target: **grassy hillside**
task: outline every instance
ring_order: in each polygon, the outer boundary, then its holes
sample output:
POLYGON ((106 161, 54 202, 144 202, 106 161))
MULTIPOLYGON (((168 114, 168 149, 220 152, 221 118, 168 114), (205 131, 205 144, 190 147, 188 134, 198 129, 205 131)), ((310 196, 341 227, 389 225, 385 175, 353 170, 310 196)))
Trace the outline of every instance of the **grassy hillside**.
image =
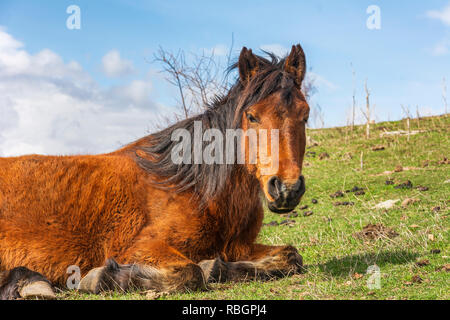
MULTIPOLYGON (((371 139, 364 139, 364 127, 356 127, 353 134, 348 127, 309 131, 309 135, 317 144, 310 145, 305 163, 304 173, 307 181, 307 191, 303 200, 296 212, 298 216, 279 216, 266 211, 265 225, 260 235, 260 242, 273 245, 292 244, 299 248, 307 268, 306 274, 269 282, 251 282, 243 284, 216 284, 211 291, 164 296, 159 299, 450 299, 449 273, 450 253, 449 239, 450 187, 450 164, 443 158, 450 158, 450 117, 435 117, 411 121, 411 130, 423 131, 412 136, 398 135, 380 137, 382 133, 405 129, 405 121, 372 124, 371 139), (366 273, 368 266, 378 265, 380 272, 380 289, 369 288, 366 283, 371 276, 366 273), (376 205, 386 200, 400 200, 390 209, 373 209, 376 205), (369 224, 378 224, 377 228, 360 233, 369 224), (339 191, 343 193, 341 197, 333 198, 329 196, 339 191), (406 183, 403 188, 396 187, 409 180, 413 184, 406 183), (361 170, 361 153, 364 162, 361 170), (352 190, 355 186, 362 190, 352 190), (301 209, 305 204, 309 208, 301 209)), ((145 295, 136 294, 95 296, 76 293, 62 293, 60 298, 79 299, 146 299, 145 295)))

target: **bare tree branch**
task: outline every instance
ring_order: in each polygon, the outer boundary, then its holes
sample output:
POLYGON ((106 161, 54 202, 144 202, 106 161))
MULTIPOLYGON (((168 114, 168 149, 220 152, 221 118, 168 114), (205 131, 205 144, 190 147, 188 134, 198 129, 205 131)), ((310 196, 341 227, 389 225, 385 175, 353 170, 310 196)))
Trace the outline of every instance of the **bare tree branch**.
MULTIPOLYGON (((228 79, 228 73, 224 73, 223 59, 217 56, 213 49, 210 53, 204 51, 200 54, 194 53, 190 53, 186 55, 184 51, 180 50, 175 54, 160 47, 154 58, 154 62, 160 63, 162 67, 161 72, 166 73, 166 79, 169 83, 177 88, 179 93, 180 107, 185 118, 187 118, 195 112, 200 112, 206 108, 211 99, 215 96, 219 96, 225 94, 228 90, 230 86, 228 79)), ((228 66, 231 62, 234 42, 234 35, 232 35, 231 45, 225 60, 228 66)))
POLYGON ((442 86, 442 94, 444 105, 444 111, 447 116, 448 111, 447 110, 447 92, 446 79, 444 76, 442 86))
POLYGON ((406 128, 408 132, 408 142, 410 139, 410 123, 411 115, 409 106, 407 107, 405 107, 402 103, 401 107, 403 111, 406 116, 406 128))
POLYGON ((161 46, 155 56, 155 61, 159 62, 163 65, 163 70, 161 70, 167 74, 166 80, 171 84, 178 88, 181 100, 181 104, 184 112, 185 117, 187 118, 189 114, 189 109, 187 105, 186 105, 184 89, 185 88, 184 81, 184 75, 186 71, 186 65, 185 61, 184 52, 180 50, 175 56, 172 52, 165 51, 161 46))
POLYGON ((315 78, 310 76, 308 76, 303 80, 302 87, 302 91, 311 109, 310 114, 310 119, 309 124, 314 124, 316 128, 317 126, 318 128, 318 122, 322 123, 322 128, 324 124, 324 120, 323 113, 321 108, 318 104, 314 106, 313 105, 312 100, 312 96, 316 94, 318 90, 316 85, 315 84, 315 78))
POLYGON ((353 87, 352 104, 352 115, 351 126, 351 130, 353 133, 355 123, 356 105, 356 73, 352 63, 351 62, 352 72, 353 87))
POLYGON ((367 78, 365 81, 364 87, 366 94, 366 109, 365 111, 361 109, 361 111, 364 116, 366 120, 366 138, 369 139, 370 137, 370 130, 371 116, 370 97, 371 92, 369 90, 367 86, 367 78))

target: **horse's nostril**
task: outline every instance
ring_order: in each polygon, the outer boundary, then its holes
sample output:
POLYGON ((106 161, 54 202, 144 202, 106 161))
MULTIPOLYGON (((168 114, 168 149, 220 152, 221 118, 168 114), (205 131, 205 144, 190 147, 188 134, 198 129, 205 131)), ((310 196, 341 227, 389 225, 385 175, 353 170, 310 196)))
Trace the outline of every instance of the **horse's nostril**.
POLYGON ((281 182, 278 177, 274 176, 268 182, 268 192, 275 200, 279 198, 280 196, 281 186, 281 182))

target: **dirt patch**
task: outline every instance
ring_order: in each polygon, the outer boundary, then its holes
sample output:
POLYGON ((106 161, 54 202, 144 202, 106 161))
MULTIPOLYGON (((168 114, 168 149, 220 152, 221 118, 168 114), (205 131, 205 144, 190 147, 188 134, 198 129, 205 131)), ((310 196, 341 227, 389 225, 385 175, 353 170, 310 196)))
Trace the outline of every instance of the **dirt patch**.
POLYGON ((418 275, 414 275, 411 279, 411 281, 405 282, 405 285, 410 286, 416 283, 417 284, 419 284, 423 282, 423 279, 418 275))
POLYGON ((408 198, 404 200, 401 205, 405 208, 415 203, 420 202, 420 201, 421 200, 417 199, 408 198))
POLYGON ((418 186, 415 188, 419 191, 424 192, 429 191, 429 188, 424 186, 418 186))
POLYGON ((354 193, 354 195, 358 196, 362 195, 366 195, 365 194, 364 188, 361 188, 357 186, 354 187, 354 188, 350 190, 346 190, 345 193, 354 193))
POLYGON ((448 158, 444 157, 443 160, 438 161, 437 164, 440 165, 446 165, 450 164, 450 160, 448 158))
POLYGON ((291 213, 288 215, 288 218, 294 218, 298 217, 299 213, 295 211, 291 213))
POLYGON ((167 292, 159 292, 152 290, 147 290, 149 291, 145 291, 141 293, 146 296, 144 297, 148 300, 156 300, 162 297, 169 295, 169 293, 167 292))
POLYGON ((355 279, 360 279, 364 277, 364 275, 363 274, 355 273, 353 275, 354 280, 355 279))
POLYGON ((331 198, 337 198, 344 197, 344 193, 341 191, 336 191, 335 193, 330 195, 331 198))
POLYGON ((427 259, 423 259, 425 260, 421 260, 417 262, 416 263, 417 266, 421 267, 430 265, 430 261, 427 259))
POLYGON ((337 207, 338 206, 353 206, 354 204, 354 202, 350 202, 344 201, 346 202, 336 202, 332 204, 337 207))
POLYGON ((386 149, 385 146, 380 145, 372 147, 372 151, 382 151, 386 149))
POLYGON ((296 224, 296 221, 294 220, 289 219, 282 221, 280 224, 280 226, 292 226, 296 224))
POLYGON ((266 226, 277 226, 280 224, 276 221, 273 221, 271 222, 263 225, 266 226))
POLYGON ((346 193, 355 193, 360 191, 364 191, 364 188, 361 188, 357 186, 354 187, 350 190, 346 190, 346 193))
POLYGON ((370 224, 363 228, 364 229, 360 232, 354 233, 353 236, 358 239, 364 239, 375 240, 381 238, 393 238, 398 236, 399 234, 394 230, 390 228, 386 227, 382 224, 370 224))
POLYGON ((313 199, 310 201, 314 204, 318 204, 318 200, 317 199, 313 199))
POLYGON ((353 155, 349 152, 346 153, 342 156, 343 160, 351 160, 353 159, 353 155))
POLYGON ((329 157, 331 156, 327 153, 325 151, 323 154, 322 152, 319 156, 319 160, 323 160, 331 158, 329 157))
POLYGON ((392 171, 385 171, 381 173, 377 174, 372 174, 368 176, 375 176, 373 177, 380 176, 389 176, 393 174, 394 173, 405 171, 423 170, 424 170, 423 168, 411 167, 404 167, 399 166, 392 171), (401 170, 400 171, 400 167, 403 169, 401 170))
POLYGON ((450 272, 450 264, 447 264, 437 269, 437 271, 441 271, 450 272))
POLYGON ((315 213, 312 211, 307 211, 306 213, 305 211, 303 215, 306 217, 313 215, 315 213))
POLYGON ((413 185, 411 181, 409 180, 406 181, 394 187, 396 189, 412 189, 413 187, 413 185))
POLYGON ((319 143, 309 136, 307 138, 307 144, 308 148, 307 146, 308 149, 314 147, 319 146, 319 143))

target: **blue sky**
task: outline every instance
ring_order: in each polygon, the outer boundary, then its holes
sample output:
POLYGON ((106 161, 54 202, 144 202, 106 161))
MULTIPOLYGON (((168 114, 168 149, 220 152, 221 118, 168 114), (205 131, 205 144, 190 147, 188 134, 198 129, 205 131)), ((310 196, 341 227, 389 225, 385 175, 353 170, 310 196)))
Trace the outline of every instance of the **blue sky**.
POLYGON ((173 105, 176 92, 166 85, 161 76, 156 73, 157 65, 148 63, 159 46, 172 50, 182 49, 193 52, 229 45, 234 33, 236 56, 243 45, 252 48, 274 48, 279 51, 300 42, 306 51, 309 69, 314 73, 319 90, 313 99, 313 106, 319 103, 324 112, 326 126, 345 125, 351 104, 352 88, 352 63, 356 72, 357 105, 364 105, 363 81, 367 78, 375 110, 375 121, 399 119, 402 115, 401 104, 410 106, 414 113, 417 105, 423 114, 438 114, 443 112, 441 86, 444 75, 450 81, 450 8, 450 0, 414 1, 349 0, 345 1, 157 1, 118 0, 112 1, 94 0, 77 1, 53 0, 28 1, 18 0, 0 0, 0 28, 23 45, 23 49, 32 56, 47 49, 59 56, 66 64, 74 60, 103 90, 125 86, 134 80, 145 81, 151 85, 149 101, 160 106, 159 113, 173 105), (115 51, 120 62, 126 62, 129 70, 118 76, 107 75, 101 61, 111 50, 115 51), (74 3, 81 8, 81 30, 66 29, 66 8, 74 3), (369 30, 366 26, 367 15, 366 10, 369 5, 378 5, 381 10, 381 30, 369 30))

